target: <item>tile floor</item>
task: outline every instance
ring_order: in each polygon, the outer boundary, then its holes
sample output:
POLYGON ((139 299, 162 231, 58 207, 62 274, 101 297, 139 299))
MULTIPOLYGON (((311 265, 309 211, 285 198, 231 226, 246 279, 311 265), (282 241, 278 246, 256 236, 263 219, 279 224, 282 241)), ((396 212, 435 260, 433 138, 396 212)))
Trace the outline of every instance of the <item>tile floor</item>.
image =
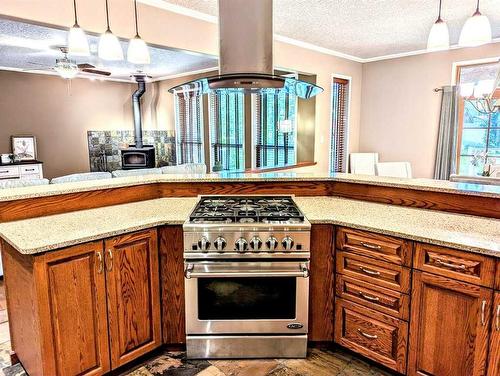
MULTIPOLYGON (((184 352, 164 352, 156 355, 131 369, 123 372, 120 376, 252 376, 386 376, 392 375, 339 349, 334 350, 318 349, 314 348, 309 350, 307 359, 231 360, 187 360, 184 352)), ((5 299, 4 281, 0 280, 0 376, 27 376, 20 363, 13 366, 10 363, 10 346, 8 322, 5 299)))

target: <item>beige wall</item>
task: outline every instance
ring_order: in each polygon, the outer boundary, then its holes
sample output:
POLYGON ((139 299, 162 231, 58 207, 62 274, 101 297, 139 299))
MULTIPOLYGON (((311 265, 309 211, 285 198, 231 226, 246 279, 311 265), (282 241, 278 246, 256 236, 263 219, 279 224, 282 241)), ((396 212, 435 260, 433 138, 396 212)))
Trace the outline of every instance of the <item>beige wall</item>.
MULTIPOLYGON (((317 84, 325 88, 325 92, 316 98, 315 157, 318 163, 317 169, 324 170, 328 169, 328 162, 330 123, 331 75, 335 73, 352 77, 352 91, 349 146, 351 151, 357 151, 359 144, 359 138, 361 95, 362 65, 359 63, 276 41, 274 53, 274 65, 278 67, 301 72, 317 74, 317 84)), ((217 25, 150 6, 139 3, 140 25, 141 35, 147 42, 165 46, 218 55, 218 30, 217 25)), ((72 3, 65 0, 51 0, 47 1, 33 0, 1 0, 0 5, 0 14, 60 26, 69 27, 72 23, 72 3)), ((113 32, 119 36, 127 38, 133 36, 133 30, 131 22, 133 18, 133 1, 125 2, 121 0, 110 0, 111 24, 113 32)), ((95 32, 101 32, 105 30, 104 3, 100 0, 88 0, 79 3, 79 23, 84 29, 95 32)), ((151 117, 146 116, 145 123, 152 124, 154 115, 163 120, 166 114, 160 111, 156 115, 150 113, 151 117)))
POLYGON ((10 152, 10 136, 16 134, 32 134, 37 137, 38 157, 44 164, 45 176, 50 177, 89 170, 89 160, 87 142, 87 130, 133 129, 131 102, 130 98, 134 88, 132 84, 83 79, 75 79, 70 82, 54 76, 25 73, 0 71, 0 85, 3 93, 0 97, 0 153, 10 152))
POLYGON ((475 48, 459 49, 363 64, 362 104, 359 149, 365 152, 379 152, 381 161, 411 161, 414 176, 431 178, 433 175, 440 109, 441 94, 432 92, 434 88, 451 84, 453 63, 456 62, 500 56, 500 43, 475 48))

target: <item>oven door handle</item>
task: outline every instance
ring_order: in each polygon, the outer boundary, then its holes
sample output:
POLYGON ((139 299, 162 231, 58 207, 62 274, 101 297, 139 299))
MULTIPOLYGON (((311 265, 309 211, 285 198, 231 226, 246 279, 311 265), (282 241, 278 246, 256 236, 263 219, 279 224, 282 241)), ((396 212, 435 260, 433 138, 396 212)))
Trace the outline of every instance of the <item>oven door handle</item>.
POLYGON ((191 263, 188 263, 185 268, 184 273, 186 279, 197 278, 214 278, 237 277, 299 277, 308 278, 310 274, 310 271, 306 263, 299 263, 297 270, 284 271, 280 270, 244 271, 195 271, 195 265, 191 263))

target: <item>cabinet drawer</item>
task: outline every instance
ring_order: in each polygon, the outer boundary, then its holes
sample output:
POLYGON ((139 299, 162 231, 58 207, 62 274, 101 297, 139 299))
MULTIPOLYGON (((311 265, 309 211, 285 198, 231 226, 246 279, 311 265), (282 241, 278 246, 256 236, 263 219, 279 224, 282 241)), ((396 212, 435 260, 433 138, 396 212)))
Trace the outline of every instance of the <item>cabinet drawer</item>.
POLYGON ((338 249, 352 252, 393 263, 407 266, 411 266, 412 256, 412 242, 405 240, 383 235, 352 229, 340 228, 337 230, 336 245, 338 249))
POLYGON ((364 307, 340 298, 336 298, 336 317, 335 340, 337 343, 386 366, 401 373, 405 373, 407 360, 406 358, 408 330, 408 324, 405 322, 364 307))
POLYGON ((20 174, 23 175, 37 175, 40 173, 40 169, 39 165, 33 164, 35 165, 24 165, 20 166, 20 174))
POLYGON ((495 259, 478 254, 465 252, 443 247, 419 243, 417 243, 416 248, 414 264, 415 268, 427 272, 440 275, 458 280, 488 287, 493 287, 495 278, 495 259))
POLYGON ((2 166, 4 167, 0 167, 0 179, 5 178, 19 177, 19 166, 2 166))
POLYGON ((409 295, 381 287, 375 286, 369 283, 349 277, 337 274, 336 281, 336 293, 338 297, 346 299, 378 311, 405 320, 409 320, 409 295))
POLYGON ((405 293, 409 293, 410 289, 410 269, 406 268, 402 266, 380 261, 348 252, 338 251, 336 259, 336 268, 337 272, 347 276, 362 280, 375 285, 387 288, 405 293))

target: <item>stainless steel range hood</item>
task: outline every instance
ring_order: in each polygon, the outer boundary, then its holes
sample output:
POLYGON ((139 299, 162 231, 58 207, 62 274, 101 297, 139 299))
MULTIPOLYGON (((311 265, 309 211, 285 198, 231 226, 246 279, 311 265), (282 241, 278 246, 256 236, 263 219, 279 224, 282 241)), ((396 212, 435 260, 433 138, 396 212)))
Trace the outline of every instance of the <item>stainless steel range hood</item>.
POLYGON ((307 82, 288 77, 277 76, 273 74, 273 0, 219 0, 219 75, 200 79, 188 82, 170 89, 169 93, 178 94, 189 92, 193 95, 200 95, 212 92, 223 92, 232 91, 248 93, 260 93, 277 94, 283 91, 294 94, 301 98, 310 98, 322 92, 322 88, 307 82))

